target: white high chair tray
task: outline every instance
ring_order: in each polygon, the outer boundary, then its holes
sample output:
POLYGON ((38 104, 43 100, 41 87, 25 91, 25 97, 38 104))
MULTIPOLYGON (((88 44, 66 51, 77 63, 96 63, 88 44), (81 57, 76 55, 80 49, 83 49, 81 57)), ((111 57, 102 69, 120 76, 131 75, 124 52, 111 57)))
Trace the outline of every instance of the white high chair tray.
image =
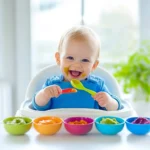
POLYGON ((19 110, 17 111, 16 116, 24 116, 34 118, 41 116, 49 115, 54 116, 58 116, 64 119, 65 118, 75 116, 79 116, 90 117, 94 119, 95 118, 101 116, 116 116, 124 118, 126 118, 137 114, 135 112, 128 102, 123 102, 123 104, 124 108, 120 110, 114 111, 107 111, 94 109, 78 108, 70 108, 64 109, 66 108, 57 109, 53 109, 45 111, 40 111, 31 109, 30 106, 31 101, 29 99, 28 101, 24 101, 26 102, 21 106, 19 110))

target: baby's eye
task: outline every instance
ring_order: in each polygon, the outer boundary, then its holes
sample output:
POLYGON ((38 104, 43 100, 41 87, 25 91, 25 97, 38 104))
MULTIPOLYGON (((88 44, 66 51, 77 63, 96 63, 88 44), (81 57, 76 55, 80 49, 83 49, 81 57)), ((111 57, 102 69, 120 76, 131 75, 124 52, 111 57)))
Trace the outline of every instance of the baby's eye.
POLYGON ((74 59, 72 56, 68 56, 67 59, 71 60, 75 60, 74 59))
POLYGON ((82 59, 82 62, 91 62, 87 59, 82 59))

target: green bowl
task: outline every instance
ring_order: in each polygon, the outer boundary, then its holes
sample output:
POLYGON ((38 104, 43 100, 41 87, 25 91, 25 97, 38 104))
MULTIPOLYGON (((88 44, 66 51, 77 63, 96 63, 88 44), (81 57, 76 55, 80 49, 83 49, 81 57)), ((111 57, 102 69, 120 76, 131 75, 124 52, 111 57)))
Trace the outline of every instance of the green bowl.
POLYGON ((14 135, 22 135, 29 131, 32 125, 32 119, 27 117, 8 117, 10 118, 5 118, 3 121, 4 127, 7 132, 14 135))

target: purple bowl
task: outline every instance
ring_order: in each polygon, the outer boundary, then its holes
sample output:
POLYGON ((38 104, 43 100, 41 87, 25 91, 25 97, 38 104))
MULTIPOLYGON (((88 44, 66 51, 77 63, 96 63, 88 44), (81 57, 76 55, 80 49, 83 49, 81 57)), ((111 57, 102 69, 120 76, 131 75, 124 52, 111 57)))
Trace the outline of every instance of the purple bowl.
POLYGON ((81 135, 86 134, 91 131, 91 128, 92 130, 94 120, 92 118, 84 117, 72 117, 65 119, 64 122, 65 129, 70 133, 76 135, 81 135), (88 124, 81 125, 79 124, 69 124, 69 122, 77 121, 81 121, 79 120, 83 120, 87 122, 88 124))

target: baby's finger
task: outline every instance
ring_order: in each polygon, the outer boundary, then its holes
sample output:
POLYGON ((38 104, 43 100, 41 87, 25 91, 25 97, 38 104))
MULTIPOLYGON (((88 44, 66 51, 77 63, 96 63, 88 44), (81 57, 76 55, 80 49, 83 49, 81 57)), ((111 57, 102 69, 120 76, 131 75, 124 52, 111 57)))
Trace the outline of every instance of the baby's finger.
POLYGON ((58 93, 61 94, 62 93, 62 89, 58 86, 56 86, 58 93))
POLYGON ((99 101, 98 104, 103 107, 107 106, 106 105, 105 101, 101 100, 103 101, 99 101))
POLYGON ((54 97, 58 97, 60 94, 58 89, 56 85, 54 88, 53 86, 53 93, 54 97))
POLYGON ((102 95, 98 93, 99 94, 97 94, 94 96, 92 97, 96 100, 104 98, 102 96, 102 95))
POLYGON ((105 96, 106 92, 99 92, 99 94, 103 96, 104 94, 105 96))

